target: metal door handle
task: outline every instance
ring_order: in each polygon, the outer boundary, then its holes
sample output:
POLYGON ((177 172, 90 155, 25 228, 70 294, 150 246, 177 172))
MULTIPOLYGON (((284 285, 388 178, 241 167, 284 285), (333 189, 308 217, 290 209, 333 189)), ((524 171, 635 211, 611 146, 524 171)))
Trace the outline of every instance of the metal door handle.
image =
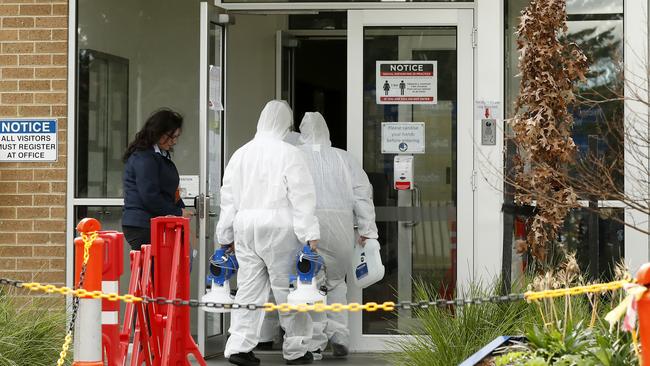
POLYGON ((204 205, 204 194, 200 194, 194 197, 194 204, 196 212, 196 218, 195 222, 196 228, 196 234, 197 238, 198 238, 200 230, 200 222, 204 215, 203 209, 204 205))
MULTIPOLYGON (((414 185, 412 200, 412 203, 414 208, 420 208, 421 206, 421 195, 419 187, 415 184, 414 185)), ((419 224, 419 221, 409 221, 404 223, 405 226, 413 228, 419 224)))

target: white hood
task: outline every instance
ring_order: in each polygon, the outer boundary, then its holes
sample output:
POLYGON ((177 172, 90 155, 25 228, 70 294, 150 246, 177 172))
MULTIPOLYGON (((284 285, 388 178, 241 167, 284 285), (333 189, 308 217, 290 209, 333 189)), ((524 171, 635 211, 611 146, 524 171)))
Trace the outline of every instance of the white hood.
POLYGON ((260 115, 257 126, 257 130, 256 137, 262 136, 271 137, 279 139, 283 139, 290 130, 293 123, 293 113, 287 102, 278 100, 272 100, 266 104, 260 115))
POLYGON ((318 112, 306 112, 302 120, 300 126, 300 143, 307 145, 314 145, 331 146, 330 136, 328 128, 323 116, 318 112))

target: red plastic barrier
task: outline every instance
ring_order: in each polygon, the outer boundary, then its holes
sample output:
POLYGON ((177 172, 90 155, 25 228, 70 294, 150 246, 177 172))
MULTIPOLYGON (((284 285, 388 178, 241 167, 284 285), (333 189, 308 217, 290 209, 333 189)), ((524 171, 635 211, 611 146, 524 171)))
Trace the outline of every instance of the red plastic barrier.
MULTIPOLYGON (((159 305, 154 303, 132 303, 126 305, 123 329, 119 335, 119 366, 126 364, 130 339, 133 332, 133 344, 130 366, 140 366, 144 363, 148 366, 190 366, 187 356, 192 353, 201 366, 206 364, 191 335, 190 324, 190 309, 186 306, 159 305)), ((131 251, 131 278, 129 284, 129 293, 139 297, 146 296, 150 298, 160 297, 189 300, 190 294, 189 258, 190 242, 189 219, 176 217, 160 217, 151 220, 151 245, 143 245, 140 251, 131 251)))
MULTIPOLYGON (((190 234, 189 219, 178 217, 159 217, 151 220, 151 231, 152 251, 154 266, 154 297, 189 300, 190 296, 190 273, 189 269, 190 257, 190 234)), ((155 314, 151 325, 153 342, 162 345, 160 365, 190 365, 186 355, 193 354, 200 365, 206 365, 191 335, 190 324, 190 309, 186 306, 159 305, 155 310, 155 314)))

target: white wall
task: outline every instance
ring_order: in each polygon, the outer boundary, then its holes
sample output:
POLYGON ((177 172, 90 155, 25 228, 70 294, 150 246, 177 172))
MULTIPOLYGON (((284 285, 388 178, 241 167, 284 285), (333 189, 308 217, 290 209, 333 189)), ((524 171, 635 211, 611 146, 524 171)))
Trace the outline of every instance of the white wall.
POLYGON ((235 14, 235 25, 229 26, 227 42, 226 109, 226 162, 235 151, 254 136, 259 115, 265 104, 275 96, 275 43, 276 30, 287 30, 287 15, 265 15, 235 14))
POLYGON ((478 280, 489 283, 500 275, 503 249, 503 215, 501 211, 503 200, 503 184, 501 168, 503 164, 503 125, 504 43, 503 38, 504 20, 504 0, 481 0, 476 3, 475 25, 478 29, 475 64, 475 100, 497 101, 501 103, 501 111, 494 117, 498 120, 496 146, 484 146, 480 144, 480 127, 475 128, 475 168, 477 176, 475 197, 474 252, 475 274, 478 280))

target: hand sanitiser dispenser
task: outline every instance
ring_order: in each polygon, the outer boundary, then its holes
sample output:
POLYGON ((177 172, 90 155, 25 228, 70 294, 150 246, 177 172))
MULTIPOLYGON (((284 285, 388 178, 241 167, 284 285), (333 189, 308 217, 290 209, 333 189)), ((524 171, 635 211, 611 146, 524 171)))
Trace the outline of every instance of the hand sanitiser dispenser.
POLYGON ((355 245, 353 258, 352 277, 354 285, 361 288, 365 288, 379 281, 383 278, 385 272, 385 268, 381 261, 380 250, 380 243, 375 239, 366 239, 364 247, 357 243, 355 245))

